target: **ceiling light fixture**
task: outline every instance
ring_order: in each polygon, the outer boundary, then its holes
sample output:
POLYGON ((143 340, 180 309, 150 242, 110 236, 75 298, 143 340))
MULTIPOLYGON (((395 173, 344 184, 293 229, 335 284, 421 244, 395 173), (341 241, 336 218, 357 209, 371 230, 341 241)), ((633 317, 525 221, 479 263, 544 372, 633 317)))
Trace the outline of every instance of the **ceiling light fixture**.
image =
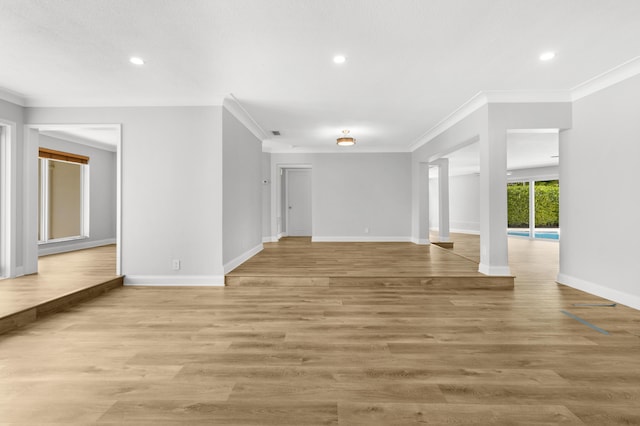
POLYGON ((341 64, 345 62, 346 61, 346 57, 342 55, 338 55, 333 58, 333 62, 337 64, 341 64))
POLYGON ((542 53, 539 58, 542 61, 548 61, 554 58, 555 56, 555 52, 550 51, 548 52, 542 53))
POLYGON ((343 136, 339 137, 337 140, 337 145, 342 146, 351 146, 355 145, 356 139, 352 138, 354 137, 349 136, 350 131, 348 130, 342 130, 343 136))
POLYGON ((136 57, 132 57, 128 60, 133 64, 138 65, 144 65, 145 63, 145 62, 142 58, 136 57))

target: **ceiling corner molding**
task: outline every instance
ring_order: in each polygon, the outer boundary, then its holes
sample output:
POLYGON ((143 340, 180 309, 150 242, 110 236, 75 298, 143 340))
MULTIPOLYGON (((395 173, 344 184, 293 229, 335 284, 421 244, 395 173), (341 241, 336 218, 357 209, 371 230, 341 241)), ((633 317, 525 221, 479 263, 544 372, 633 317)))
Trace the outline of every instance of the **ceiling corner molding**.
POLYGON ((268 137, 266 133, 251 115, 247 111, 233 94, 230 94, 224 98, 223 107, 225 108, 239 121, 257 138, 262 142, 268 137))
POLYGON ((7 89, 0 88, 0 99, 4 100, 22 107, 26 107, 26 102, 25 98, 21 95, 17 93, 11 91, 7 89))
POLYGON ((492 103, 533 103, 556 102, 572 102, 572 92, 565 90, 544 90, 540 91, 530 90, 488 90, 479 92, 466 102, 413 142, 409 147, 411 153, 455 125, 471 114, 485 105, 492 103))
POLYGON ((567 90, 491 90, 487 91, 483 91, 487 99, 487 103, 536 103, 559 102, 571 102, 572 100, 571 92, 567 90))
POLYGON ((572 91, 572 101, 575 101, 599 91, 607 88, 615 84, 640 74, 640 55, 596 76, 573 88, 572 91))
POLYGON ((468 116, 488 103, 488 97, 484 91, 479 92, 426 132, 408 146, 411 153, 458 123, 468 116))

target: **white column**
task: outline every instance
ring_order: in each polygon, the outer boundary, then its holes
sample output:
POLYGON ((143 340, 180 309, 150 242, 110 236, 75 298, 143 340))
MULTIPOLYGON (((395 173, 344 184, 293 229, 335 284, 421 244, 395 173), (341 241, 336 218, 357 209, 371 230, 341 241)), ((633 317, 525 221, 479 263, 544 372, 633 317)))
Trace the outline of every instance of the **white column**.
POLYGON ((422 244, 426 245, 430 244, 429 237, 429 163, 419 163, 418 178, 418 222, 417 226, 418 234, 418 239, 417 244, 422 244))
POLYGON ((531 239, 535 238, 535 223, 536 219, 535 214, 535 181, 530 179, 529 184, 529 231, 531 239))
POLYGON ((449 158, 441 158, 432 163, 438 166, 439 213, 439 240, 442 242, 446 242, 450 241, 450 224, 449 191, 449 158))
POLYGON ((505 128, 489 129, 486 134, 481 134, 479 143, 480 153, 480 253, 480 259, 479 272, 488 275, 511 276, 508 264, 507 215, 506 139, 507 135, 505 128))

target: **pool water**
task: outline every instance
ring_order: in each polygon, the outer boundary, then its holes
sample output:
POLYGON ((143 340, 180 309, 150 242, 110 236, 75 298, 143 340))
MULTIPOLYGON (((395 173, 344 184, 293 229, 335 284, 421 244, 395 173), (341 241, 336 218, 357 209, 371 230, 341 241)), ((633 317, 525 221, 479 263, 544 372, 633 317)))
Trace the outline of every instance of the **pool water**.
MULTIPOLYGON (((534 238, 544 239, 559 240, 559 233, 556 231, 535 231, 534 238)), ((509 230, 507 235, 517 236, 530 237, 530 232, 527 230, 519 231, 509 230)))

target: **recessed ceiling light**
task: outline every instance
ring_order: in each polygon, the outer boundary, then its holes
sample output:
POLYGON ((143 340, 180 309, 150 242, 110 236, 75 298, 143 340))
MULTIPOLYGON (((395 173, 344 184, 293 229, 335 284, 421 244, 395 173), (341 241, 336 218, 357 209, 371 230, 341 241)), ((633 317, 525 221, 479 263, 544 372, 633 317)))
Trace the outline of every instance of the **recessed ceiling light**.
POLYGON ((346 57, 342 55, 338 55, 333 58, 334 63, 339 64, 341 64, 345 62, 346 61, 346 57))
POLYGON ((145 63, 145 62, 142 58, 136 57, 132 57, 128 60, 133 64, 138 65, 144 65, 145 63))
POLYGON ((539 58, 542 61, 548 61, 554 58, 556 54, 555 53, 555 52, 550 51, 548 52, 542 53, 539 58))

